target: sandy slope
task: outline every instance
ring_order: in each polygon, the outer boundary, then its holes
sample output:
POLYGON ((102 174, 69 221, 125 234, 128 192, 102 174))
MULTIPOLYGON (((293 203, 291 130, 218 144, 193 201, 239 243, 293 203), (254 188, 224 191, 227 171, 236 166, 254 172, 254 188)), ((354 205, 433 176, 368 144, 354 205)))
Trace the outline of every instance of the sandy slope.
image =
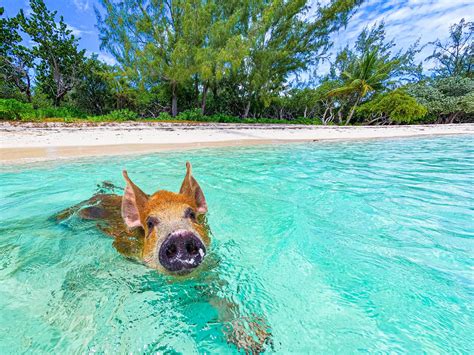
POLYGON ((398 126, 326 127, 322 126, 219 124, 215 123, 197 124, 151 123, 147 122, 113 123, 93 124, 29 123, 15 124, 3 122, 0 126, 0 161, 7 164, 32 160, 54 159, 68 157, 140 153, 167 150, 187 149, 201 147, 277 143, 297 141, 362 139, 455 134, 474 134, 474 124, 398 126))

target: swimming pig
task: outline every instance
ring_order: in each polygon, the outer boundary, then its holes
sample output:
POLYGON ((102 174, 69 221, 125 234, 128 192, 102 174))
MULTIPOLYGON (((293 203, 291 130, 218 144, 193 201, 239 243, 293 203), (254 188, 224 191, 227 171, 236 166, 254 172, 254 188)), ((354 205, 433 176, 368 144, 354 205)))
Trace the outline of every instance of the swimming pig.
MULTIPOLYGON (((122 171, 126 184, 123 195, 99 193, 88 200, 65 210, 55 216, 58 221, 63 220, 74 214, 82 218, 97 221, 97 227, 105 233, 114 238, 114 246, 122 255, 139 260, 149 267, 178 278, 193 271, 198 272, 210 246, 210 235, 205 216, 208 208, 202 189, 192 174, 191 164, 187 162, 185 176, 178 193, 161 190, 149 195, 142 191, 129 177, 127 171, 122 171)), ((265 344, 270 343, 270 333, 265 321, 260 317, 244 317, 239 315, 238 306, 230 300, 219 298, 214 295, 208 301, 217 308, 220 320, 226 323, 225 331, 228 340, 247 353, 258 353, 264 350, 265 344)))

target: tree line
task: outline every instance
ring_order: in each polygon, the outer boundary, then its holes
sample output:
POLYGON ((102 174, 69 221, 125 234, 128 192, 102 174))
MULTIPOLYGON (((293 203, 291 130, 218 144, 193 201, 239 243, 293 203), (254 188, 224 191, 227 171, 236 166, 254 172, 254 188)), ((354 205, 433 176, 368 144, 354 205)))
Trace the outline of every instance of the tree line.
POLYGON ((7 118, 23 117, 19 111, 43 112, 43 116, 59 115, 80 117, 101 116, 113 119, 166 118, 174 117, 195 120, 241 121, 272 119, 293 122, 328 124, 400 124, 416 122, 435 122, 442 123, 474 121, 474 58, 473 23, 463 20, 451 26, 448 40, 423 44, 415 43, 405 51, 395 50, 395 42, 386 38, 385 25, 381 23, 363 29, 355 42, 331 56, 331 35, 346 26, 362 0, 337 0, 309 5, 307 0, 284 1, 280 0, 208 1, 186 0, 100 0, 101 8, 96 11, 101 47, 115 58, 116 65, 108 65, 94 56, 88 57, 62 16, 48 9, 42 0, 30 0, 31 11, 7 18, 0 7, 0 117, 7 118), (427 46, 432 49, 432 54, 424 60, 434 67, 426 74, 421 63, 416 63, 415 56, 427 46), (320 75, 318 69, 324 62, 329 63, 329 73, 320 75))

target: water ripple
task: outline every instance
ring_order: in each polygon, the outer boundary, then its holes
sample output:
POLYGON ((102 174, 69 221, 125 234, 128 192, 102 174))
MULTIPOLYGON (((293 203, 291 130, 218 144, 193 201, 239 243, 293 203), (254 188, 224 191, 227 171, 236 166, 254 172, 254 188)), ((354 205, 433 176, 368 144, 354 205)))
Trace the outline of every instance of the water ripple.
POLYGON ((209 149, 182 152, 39 164, 28 168, 8 167, 0 175, 0 312, 0 353, 90 353, 238 353, 226 340, 222 331, 223 324, 210 300, 211 295, 218 295, 239 306, 241 317, 261 316, 271 326, 274 346, 267 351, 281 353, 352 353, 356 352, 437 353, 471 353, 474 330, 474 222, 474 137, 437 138, 384 140, 365 142, 315 143, 260 147, 209 149), (176 190, 181 182, 186 159, 193 162, 195 175, 205 192, 210 209, 209 220, 214 236, 211 252, 202 273, 190 279, 177 281, 121 257, 112 247, 112 240, 100 234, 92 223, 73 218, 59 225, 49 219, 54 213, 89 197, 104 180, 122 187, 121 169, 125 167, 131 172, 136 183, 148 192, 160 189, 176 190))

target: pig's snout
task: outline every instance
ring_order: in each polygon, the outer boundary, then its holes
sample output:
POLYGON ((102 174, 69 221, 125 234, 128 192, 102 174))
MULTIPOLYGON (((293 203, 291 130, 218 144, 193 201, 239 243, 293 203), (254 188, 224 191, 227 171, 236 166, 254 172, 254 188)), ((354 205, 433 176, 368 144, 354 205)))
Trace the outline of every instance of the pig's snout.
POLYGON ((159 251, 159 260, 162 266, 168 270, 173 272, 188 271, 197 267, 203 260, 206 253, 206 249, 200 238, 190 231, 176 231, 167 236, 165 240, 162 244, 159 251))

